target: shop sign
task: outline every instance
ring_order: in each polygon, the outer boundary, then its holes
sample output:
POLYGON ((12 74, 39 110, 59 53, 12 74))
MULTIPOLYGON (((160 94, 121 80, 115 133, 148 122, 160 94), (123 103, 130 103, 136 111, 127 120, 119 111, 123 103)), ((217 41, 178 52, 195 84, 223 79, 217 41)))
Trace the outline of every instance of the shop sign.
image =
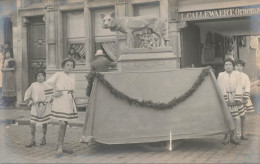
POLYGON ((184 12, 180 12, 179 15, 179 19, 180 21, 195 20, 211 19, 222 18, 236 17, 247 16, 260 15, 260 7, 253 7, 251 8, 230 8, 224 9, 206 10, 202 11, 184 12))

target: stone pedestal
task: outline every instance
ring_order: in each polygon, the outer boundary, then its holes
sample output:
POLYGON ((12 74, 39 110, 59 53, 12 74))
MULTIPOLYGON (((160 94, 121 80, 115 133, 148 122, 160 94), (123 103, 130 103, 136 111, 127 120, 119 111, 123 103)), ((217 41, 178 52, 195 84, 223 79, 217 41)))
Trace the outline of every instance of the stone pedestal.
POLYGON ((140 71, 159 70, 176 69, 177 67, 177 57, 173 52, 171 47, 168 47, 164 48, 153 48, 149 49, 139 48, 124 48, 118 60, 118 70, 122 72, 135 71, 140 71))

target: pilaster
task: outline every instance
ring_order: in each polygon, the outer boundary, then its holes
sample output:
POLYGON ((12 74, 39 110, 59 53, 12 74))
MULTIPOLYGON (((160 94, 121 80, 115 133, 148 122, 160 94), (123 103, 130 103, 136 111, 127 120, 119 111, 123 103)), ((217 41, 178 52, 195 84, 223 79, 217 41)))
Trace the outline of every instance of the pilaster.
MULTIPOLYGON (((115 15, 118 17, 124 17, 128 16, 128 0, 116 0, 115 5, 115 15)), ((120 56, 122 52, 122 50, 126 45, 126 35, 122 33, 117 31, 116 33, 117 33, 116 37, 117 37, 116 41, 116 45, 118 48, 118 56, 120 56)))
POLYGON ((90 68, 90 63, 92 60, 92 54, 94 54, 93 49, 93 35, 92 30, 93 32, 92 25, 92 20, 91 11, 88 4, 88 0, 85 0, 84 3, 84 13, 85 29, 85 48, 86 62, 86 66, 89 70, 90 68))
MULTIPOLYGON (((46 56, 47 60, 46 65, 47 63, 47 69, 53 69, 58 68, 59 64, 58 62, 57 64, 57 57, 58 59, 57 50, 58 50, 57 45, 58 30, 58 26, 57 22, 58 20, 57 13, 57 9, 55 5, 55 4, 48 6, 45 14, 46 18, 46 44, 47 42, 46 49, 47 54, 46 56)), ((49 4, 51 1, 48 2, 48 3, 49 4)))

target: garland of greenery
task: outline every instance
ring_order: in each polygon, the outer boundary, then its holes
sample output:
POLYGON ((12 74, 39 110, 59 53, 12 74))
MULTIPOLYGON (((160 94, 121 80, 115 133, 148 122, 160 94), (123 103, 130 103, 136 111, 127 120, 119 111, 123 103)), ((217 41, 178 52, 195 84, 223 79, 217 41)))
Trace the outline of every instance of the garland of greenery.
POLYGON ((160 110, 167 109, 171 109, 175 106, 184 101, 193 94, 200 85, 201 85, 207 75, 208 76, 210 73, 210 67, 205 67, 207 68, 204 68, 191 88, 182 95, 178 97, 174 97, 172 100, 167 103, 159 103, 161 102, 155 103, 149 100, 143 100, 141 101, 137 99, 132 98, 123 93, 119 91, 110 84, 104 77, 105 76, 101 74, 96 72, 95 74, 94 72, 94 76, 99 79, 99 80, 105 87, 109 89, 112 94, 116 97, 122 100, 122 101, 126 101, 131 105, 133 104, 141 107, 145 107, 160 110))

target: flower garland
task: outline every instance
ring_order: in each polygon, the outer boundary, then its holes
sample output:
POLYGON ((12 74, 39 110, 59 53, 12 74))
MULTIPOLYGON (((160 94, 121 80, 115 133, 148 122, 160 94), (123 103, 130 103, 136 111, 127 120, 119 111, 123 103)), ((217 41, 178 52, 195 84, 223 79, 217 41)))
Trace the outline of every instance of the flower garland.
POLYGON ((131 105, 133 104, 141 107, 145 107, 154 109, 159 110, 167 109, 171 109, 175 106, 184 101, 193 94, 200 85, 201 85, 207 75, 208 76, 210 73, 210 67, 206 67, 208 68, 204 68, 200 74, 197 79, 194 83, 191 88, 182 95, 178 97, 174 97, 172 100, 167 103, 159 103, 161 102, 156 103, 149 100, 143 100, 141 101, 137 99, 132 98, 123 93, 119 91, 110 84, 104 77, 105 76, 99 73, 94 73, 94 75, 105 87, 109 89, 112 94, 117 98, 121 99, 122 101, 126 101, 131 105))

